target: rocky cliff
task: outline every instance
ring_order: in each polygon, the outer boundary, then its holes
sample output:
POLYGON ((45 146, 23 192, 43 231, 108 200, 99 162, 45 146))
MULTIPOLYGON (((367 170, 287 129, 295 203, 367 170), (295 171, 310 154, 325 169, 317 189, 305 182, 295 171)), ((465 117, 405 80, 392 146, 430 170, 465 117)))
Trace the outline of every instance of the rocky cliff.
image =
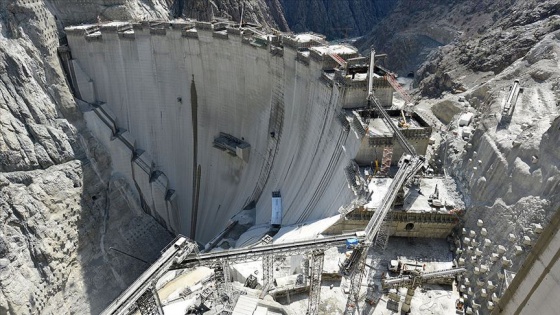
POLYGON ((347 37, 354 37, 364 35, 385 18, 395 7, 398 1, 376 0, 372 1, 366 0, 339 0, 335 1, 325 0, 295 1, 291 0, 280 0, 284 11, 287 22, 292 31, 297 32, 312 31, 326 35, 330 39, 339 39, 347 37))
POLYGON ((135 255, 145 261, 151 261, 158 257, 159 251, 172 237, 150 217, 144 214, 125 183, 118 175, 111 172, 111 158, 86 129, 64 78, 56 52, 59 42, 57 22, 72 18, 59 12, 73 12, 72 6, 61 6, 62 10, 57 10, 55 3, 45 3, 41 1, 12 2, 0 1, 0 219, 3 223, 0 227, 0 314, 97 314, 113 298, 147 267, 146 263, 118 253, 112 247, 135 255))
MULTIPOLYGON (((214 16, 240 18, 240 1, 178 1, 137 0, 76 2, 68 0, 34 1, 0 1, 0 218, 3 223, 0 227, 0 314, 96 314, 146 267, 145 262, 117 253, 113 248, 130 253, 145 261, 152 261, 172 237, 150 217, 145 215, 120 176, 112 173, 111 158, 87 130, 66 83, 56 55, 62 24, 127 19, 167 19, 177 16, 204 18, 214 16)), ((508 236, 538 238, 532 224, 547 221, 559 205, 560 127, 558 101, 560 83, 559 70, 559 4, 555 1, 445 1, 441 0, 392 2, 316 1, 308 2, 263 0, 245 4, 244 19, 280 29, 312 30, 339 37, 356 35, 372 28, 371 34, 358 43, 365 50, 373 44, 379 53, 390 53, 386 64, 403 75, 416 70, 426 56, 429 60, 417 71, 416 80, 422 99, 420 109, 453 121, 450 113, 438 113, 438 108, 476 112, 474 136, 468 142, 456 136, 442 141, 440 158, 450 166, 446 169, 458 182, 468 207, 464 227, 475 230, 478 217, 495 228, 489 238, 494 245, 505 244, 508 236), (501 124, 500 111, 509 87, 515 78, 520 79, 523 91, 511 123, 501 124)), ((512 271, 520 267, 525 255, 509 256, 512 271)), ((496 263, 486 278, 496 281, 503 269, 496 263)), ((506 249, 514 252, 517 245, 529 252, 530 245, 509 242, 506 249)), ((474 266, 470 265, 472 280, 474 266)))

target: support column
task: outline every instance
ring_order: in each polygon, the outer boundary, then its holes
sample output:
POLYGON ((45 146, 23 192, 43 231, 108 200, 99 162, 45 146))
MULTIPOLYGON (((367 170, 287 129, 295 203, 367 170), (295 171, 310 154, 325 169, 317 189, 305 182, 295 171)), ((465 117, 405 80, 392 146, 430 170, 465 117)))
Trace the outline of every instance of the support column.
POLYGON ((410 312, 411 302, 413 296, 416 288, 415 286, 412 286, 408 287, 406 296, 404 302, 402 306, 402 312, 408 313, 410 312))
POLYGON ((233 298, 233 293, 231 281, 231 275, 229 266, 229 262, 227 260, 223 260, 222 264, 224 280, 224 288, 225 292, 230 300, 233 298))
POLYGON ((307 315, 314 315, 318 314, 318 309, 320 300, 321 286, 321 281, 324 259, 324 250, 314 250, 312 253, 310 268, 311 266, 310 279, 310 293, 308 301, 308 308, 307 315))
POLYGON ((273 267, 274 269, 273 262, 274 258, 273 255, 265 255, 262 260, 263 266, 263 289, 261 294, 261 298, 264 298, 268 291, 272 285, 274 279, 273 272, 273 267))

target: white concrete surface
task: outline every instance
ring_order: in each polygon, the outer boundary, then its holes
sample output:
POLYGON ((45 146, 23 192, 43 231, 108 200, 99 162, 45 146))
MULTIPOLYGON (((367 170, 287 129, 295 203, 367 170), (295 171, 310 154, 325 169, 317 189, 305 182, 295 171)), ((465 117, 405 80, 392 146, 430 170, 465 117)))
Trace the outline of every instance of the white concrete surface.
MULTIPOLYGON (((198 30, 199 39, 182 37, 180 29, 166 29, 166 35, 150 34, 149 27, 133 29, 135 38, 126 38, 103 28, 100 40, 88 40, 81 34, 68 31, 68 38, 73 57, 93 82, 95 99, 107 103, 116 116, 118 126, 129 131, 135 140, 135 146, 150 155, 155 168, 163 172, 168 180, 168 188, 176 190, 178 210, 160 209, 156 210, 172 229, 190 235, 193 204, 193 171, 200 164, 201 174, 196 239, 205 242, 223 229, 229 218, 241 210, 253 199, 257 199, 257 224, 270 221, 272 191, 281 190, 283 200, 283 224, 293 224, 334 215, 340 207, 349 203, 355 197, 345 181, 344 168, 355 155, 359 144, 355 137, 349 137, 337 118, 342 97, 337 87, 332 87, 319 80, 321 67, 313 59, 308 67, 295 60, 296 51, 286 47, 283 57, 271 54, 267 49, 243 43, 239 36, 229 34, 229 39, 215 38, 209 30, 198 30), (247 163, 213 147, 211 142, 221 132, 226 132, 251 144, 251 154, 247 163), (191 103, 195 82, 197 103, 198 154, 194 157, 193 122, 191 103)), ((125 174, 132 182, 130 155, 122 154, 113 157, 114 171, 125 174)), ((149 183, 139 184, 150 205, 166 206, 149 183)), ((88 121, 89 126, 107 147, 113 146, 101 124, 88 121)))

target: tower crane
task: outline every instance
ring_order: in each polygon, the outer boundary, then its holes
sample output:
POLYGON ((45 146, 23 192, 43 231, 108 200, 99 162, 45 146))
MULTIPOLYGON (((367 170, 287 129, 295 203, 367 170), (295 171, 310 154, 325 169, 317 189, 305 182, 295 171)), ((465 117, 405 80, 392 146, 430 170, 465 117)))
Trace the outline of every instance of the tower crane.
POLYGON ((407 292, 406 297, 401 309, 406 313, 410 312, 411 301, 413 296, 416 289, 427 281, 433 279, 453 277, 454 276, 466 272, 466 268, 453 268, 451 269, 446 269, 437 271, 429 272, 423 272, 413 271, 413 273, 408 275, 390 278, 383 279, 382 284, 383 288, 407 287, 407 292))
POLYGON ((394 135, 402 146, 405 152, 399 162, 399 169, 381 203, 372 216, 365 230, 366 236, 362 246, 355 249, 343 267, 343 271, 350 276, 350 288, 345 310, 344 315, 350 315, 354 314, 358 302, 362 279, 364 274, 367 254, 377 234, 380 229, 387 214, 391 208, 401 187, 420 170, 423 165, 425 160, 423 156, 418 156, 414 148, 406 139, 398 127, 393 122, 374 94, 373 87, 373 81, 375 62, 375 50, 372 48, 370 57, 368 91, 367 101, 370 106, 373 104, 380 113, 383 120, 394 133, 394 135))

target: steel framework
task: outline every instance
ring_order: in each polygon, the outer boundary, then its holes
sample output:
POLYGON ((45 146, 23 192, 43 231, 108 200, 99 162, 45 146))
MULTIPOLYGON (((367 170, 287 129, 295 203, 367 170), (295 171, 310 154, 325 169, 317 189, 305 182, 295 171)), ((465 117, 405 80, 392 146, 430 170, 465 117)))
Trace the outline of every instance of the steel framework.
POLYGON ((308 306, 307 315, 314 315, 318 314, 318 309, 320 300, 321 286, 321 279, 323 267, 324 259, 324 250, 313 250, 311 257, 311 262, 310 266, 311 270, 310 275, 310 290, 308 302, 308 306))

